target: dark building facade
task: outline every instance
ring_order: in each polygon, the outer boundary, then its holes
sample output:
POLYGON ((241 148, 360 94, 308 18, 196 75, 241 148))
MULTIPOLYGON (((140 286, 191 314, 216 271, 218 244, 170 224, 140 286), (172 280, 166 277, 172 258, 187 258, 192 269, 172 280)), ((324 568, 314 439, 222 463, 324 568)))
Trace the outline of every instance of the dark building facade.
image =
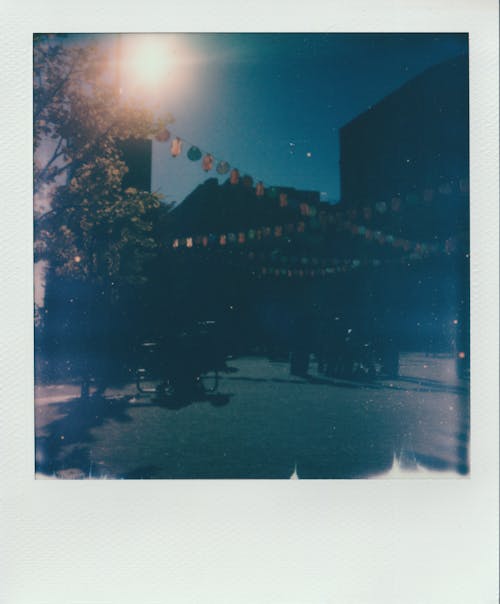
POLYGON ((439 251, 425 259, 385 269, 383 278, 366 287, 365 299, 374 300, 373 293, 378 288, 378 308, 374 312, 378 315, 387 308, 403 346, 430 350, 450 350, 454 340, 453 326, 467 323, 469 310, 469 102, 468 55, 464 55, 430 68, 391 94, 343 127, 340 133, 341 175, 341 202, 338 206, 353 223, 384 235, 411 240, 413 244, 434 245, 439 251))
POLYGON ((444 205, 454 208, 468 206, 469 140, 468 56, 460 56, 427 70, 344 126, 340 133, 341 165, 341 206, 359 209, 385 201, 389 209, 393 198, 399 199, 395 204, 422 206, 427 214, 444 205))
POLYGON ((152 141, 147 139, 127 139, 120 144, 123 160, 128 167, 128 171, 123 180, 123 184, 124 188, 132 187, 142 191, 151 191, 151 177, 152 155, 152 141))

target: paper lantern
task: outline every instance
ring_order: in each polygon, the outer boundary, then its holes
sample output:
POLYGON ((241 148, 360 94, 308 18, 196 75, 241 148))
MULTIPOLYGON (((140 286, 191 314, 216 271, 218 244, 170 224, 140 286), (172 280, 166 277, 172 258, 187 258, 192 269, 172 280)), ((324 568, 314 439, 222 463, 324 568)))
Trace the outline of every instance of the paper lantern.
POLYGON ((213 156, 210 154, 206 154, 203 159, 202 166, 203 170, 207 172, 213 169, 213 156))
POLYGON ((257 197, 261 197, 264 196, 265 192, 263 183, 261 182, 263 181, 259 181, 257 184, 256 189, 256 195, 257 197))
POLYGON ((175 137, 172 142, 171 145, 171 153, 172 157, 176 157, 181 154, 182 150, 182 142, 180 138, 179 137, 175 137))
POLYGON ((197 161, 201 158, 202 154, 200 149, 199 148, 195 146, 191 146, 187 153, 187 156, 189 160, 193 161, 197 161))
POLYGON ((401 206, 401 200, 399 196, 396 196, 391 199, 391 207, 392 211, 398 212, 400 210, 401 206))
POLYGON ((287 196, 287 194, 283 192, 280 192, 279 197, 279 203, 280 207, 287 207, 288 203, 287 196))
POLYGON ((239 171, 235 168, 234 167, 231 171, 230 178, 230 184, 235 185, 237 185, 239 182, 240 174, 239 176, 239 171))
POLYGON ((230 165, 225 161, 220 161, 217 166, 216 168, 216 172, 221 175, 224 175, 228 173, 230 169, 230 165))

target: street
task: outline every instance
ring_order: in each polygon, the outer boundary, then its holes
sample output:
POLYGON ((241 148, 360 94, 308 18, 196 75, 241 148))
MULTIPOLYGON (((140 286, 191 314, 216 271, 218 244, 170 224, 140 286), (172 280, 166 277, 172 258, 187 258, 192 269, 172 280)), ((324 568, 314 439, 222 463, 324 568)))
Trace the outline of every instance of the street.
POLYGON ((394 381, 380 379, 365 383, 330 379, 316 373, 316 363, 311 362, 309 375, 303 378, 290 375, 288 362, 271 362, 262 356, 231 359, 228 364, 233 371, 221 375, 218 393, 189 403, 156 400, 152 395, 138 395, 134 384, 106 391, 105 396, 79 400, 79 387, 69 384, 39 385, 35 388, 36 478, 97 479, 197 479, 215 478, 266 479, 301 479, 427 477, 457 477, 468 473, 469 419, 469 383, 455 378, 452 358, 415 354, 401 355, 400 377, 394 381))

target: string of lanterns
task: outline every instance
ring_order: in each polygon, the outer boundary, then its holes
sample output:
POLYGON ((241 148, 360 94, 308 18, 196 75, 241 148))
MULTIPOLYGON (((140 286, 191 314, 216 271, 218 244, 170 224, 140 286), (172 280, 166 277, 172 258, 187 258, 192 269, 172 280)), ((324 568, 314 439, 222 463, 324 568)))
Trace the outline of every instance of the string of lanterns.
MULTIPOLYGON (((237 168, 233 167, 225 160, 216 158, 213 153, 204 151, 197 145, 191 143, 185 139, 178 136, 173 136, 168 129, 164 128, 154 137, 158 142, 165 143, 171 140, 170 147, 171 156, 175 158, 181 155, 183 151, 183 147, 189 145, 186 155, 189 160, 194 162, 201 161, 202 168, 205 172, 209 172, 214 169, 219 176, 223 176, 229 173, 229 182, 234 185, 241 183, 249 187, 253 187, 254 178, 248 175, 241 177, 240 172, 237 168)), ((262 197, 266 193, 263 181, 258 180, 255 190, 257 197, 262 197)), ((280 199, 282 207, 286 206, 286 198, 281 195, 280 199)))
POLYGON ((288 266, 264 265, 260 266, 258 270, 252 273, 258 278, 277 278, 281 279, 302 278, 323 278, 348 272, 362 268, 371 267, 377 267, 400 264, 409 264, 411 257, 405 256, 397 260, 389 259, 382 260, 376 259, 362 261, 357 259, 349 260, 336 260, 327 262, 326 266, 288 266))
MULTIPOLYGON (((299 214, 306 219, 293 224, 266 226, 236 233, 192 235, 174 239, 170 244, 173 249, 183 248, 225 246, 229 244, 243 244, 271 237, 277 238, 296 233, 302 233, 308 228, 313 229, 333 225, 369 241, 373 241, 412 253, 414 257, 421 257, 442 252, 450 254, 456 251, 456 242, 452 239, 447 239, 444 244, 415 242, 389 234, 362 224, 356 224, 339 216, 342 212, 332 206, 332 211, 321 210, 314 204, 303 202, 298 204, 299 214)), ((173 135, 164 127, 155 137, 157 141, 165 143, 171 140, 170 151, 173 158, 181 155, 185 144, 189 146, 186 156, 191 161, 201 161, 202 169, 207 173, 215 168, 218 175, 229 175, 229 184, 236 185, 240 183, 249 188, 253 188, 254 179, 249 174, 241 177, 238 169, 233 167, 226 161, 215 157, 213 153, 204 151, 198 146, 178 136, 173 135)), ((271 198, 279 198, 279 208, 288 208, 288 196, 286 192, 275 187, 266 187, 260 179, 255 186, 255 193, 257 197, 267 196, 271 198)), ((388 205, 384 200, 374 204, 375 211, 382 215, 388 211, 399 212, 401 208, 401 196, 394 196, 388 205)), ((441 194, 447 195, 452 192, 452 181, 440 184, 438 189, 441 194)), ((372 221, 373 207, 366 206, 362 208, 363 217, 368 222, 372 221)), ((429 188, 424 190, 422 199, 427 202, 432 201, 435 191, 429 188)), ((459 192, 468 192, 468 182, 464 179, 458 179, 459 192)), ((407 203, 416 203, 419 199, 417 192, 410 192, 406 197, 407 203)), ((352 208, 346 211, 354 219, 357 215, 357 210, 352 208)))
MULTIPOLYGON (((158 142, 165 143, 170 141, 170 152, 172 157, 177 157, 182 154, 184 146, 189 146, 186 155, 189 160, 194 162, 201 161, 202 169, 207 173, 214 169, 219 176, 223 176, 229 173, 229 182, 234 185, 241 183, 249 188, 253 187, 253 183, 256 182, 255 193, 258 198, 266 195, 270 197, 279 197, 280 207, 287 207, 288 201, 286 192, 280 191, 275 187, 264 185, 264 181, 255 179, 249 175, 241 176, 239 169, 233 167, 225 160, 216 158, 212 152, 204 151, 198 146, 177 135, 173 135, 167 128, 163 128, 155 137, 158 142)), ((418 203, 421 199, 425 202, 431 202, 437 192, 442 195, 450 195, 455 189, 463 194, 468 192, 469 185, 466 179, 460 178, 440 182, 436 189, 428 187, 424 189, 421 195, 416 191, 410 191, 405 197, 405 201, 410 205, 418 203)), ((403 201, 401 195, 394 195, 389 202, 383 201, 378 201, 372 205, 368 204, 362 207, 363 216, 366 221, 370 221, 373 214, 373 208, 378 214, 383 215, 388 211, 399 212, 403 201)), ((315 209, 313 205, 304 203, 300 204, 303 215, 314 215, 315 209)), ((356 214, 357 210, 351 210, 356 214)))
MULTIPOLYGON (((278 239, 297 233, 298 234, 304 233, 310 226, 306 221, 300 221, 296 223, 288 223, 284 225, 264 226, 243 231, 218 234, 193 235, 173 239, 169 245, 174 251, 180 249, 225 247, 229 245, 238 245, 249 244, 271 238, 278 239)), ((414 258, 421 258, 432 254, 443 253, 450 254, 456 251, 457 247, 454 239, 447 239, 443 244, 414 242, 388 234, 378 230, 376 231, 369 229, 363 225, 354 224, 349 221, 340 220, 336 223, 334 215, 330 214, 328 222, 329 224, 337 224, 341 229, 364 238, 368 241, 374 241, 382 245, 389 245, 395 248, 399 248, 406 252, 410 252, 414 258)))

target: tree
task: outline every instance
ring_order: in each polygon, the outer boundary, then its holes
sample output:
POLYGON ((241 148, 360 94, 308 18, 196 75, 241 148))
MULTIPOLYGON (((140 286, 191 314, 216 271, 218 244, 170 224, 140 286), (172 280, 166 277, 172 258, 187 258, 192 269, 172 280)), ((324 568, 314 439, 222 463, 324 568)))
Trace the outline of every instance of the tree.
POLYGON ((146 280, 144 266, 155 254, 160 244, 156 236, 155 221, 164 222, 168 208, 156 194, 131 188, 124 189, 123 178, 128 170, 120 151, 123 141, 154 136, 173 118, 155 119, 151 111, 140 105, 122 100, 118 94, 110 73, 110 63, 104 52, 95 46, 73 44, 59 37, 34 36, 34 179, 35 211, 35 260, 43 259, 48 261, 52 275, 77 282, 87 288, 89 300, 95 301, 81 312, 85 333, 92 333, 93 322, 103 310, 110 316, 120 301, 120 292, 124 287, 142 284, 146 280), (48 199, 48 207, 43 207, 42 199, 48 199))
POLYGON ((105 281, 108 277, 128 280, 140 279, 141 255, 155 247, 148 235, 152 228, 152 214, 162 209, 158 195, 131 189, 123 190, 122 181, 127 169, 122 157, 120 143, 125 140, 151 137, 171 120, 170 115, 162 120, 154 120, 152 113, 144 107, 120 101, 109 75, 109 62, 104 53, 94 46, 76 46, 43 36, 37 36, 34 45, 34 191, 36 201, 50 189, 50 211, 44 215, 35 215, 37 258, 47 258, 57 273, 89 280, 105 281))

